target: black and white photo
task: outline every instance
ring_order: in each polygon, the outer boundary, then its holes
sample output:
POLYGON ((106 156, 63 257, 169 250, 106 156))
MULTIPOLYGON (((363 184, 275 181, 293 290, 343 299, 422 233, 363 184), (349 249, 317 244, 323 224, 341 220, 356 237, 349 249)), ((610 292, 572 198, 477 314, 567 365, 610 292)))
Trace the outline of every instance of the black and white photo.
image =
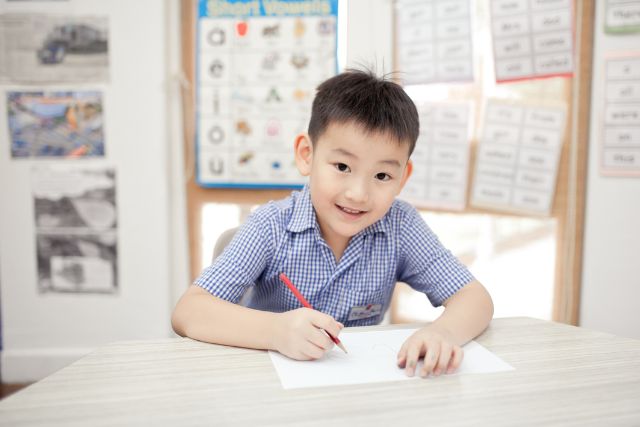
POLYGON ((59 167, 42 167, 33 168, 32 174, 38 273, 38 286, 40 292, 65 292, 112 293, 117 290, 117 217, 115 193, 115 172, 111 169, 102 169, 59 167))

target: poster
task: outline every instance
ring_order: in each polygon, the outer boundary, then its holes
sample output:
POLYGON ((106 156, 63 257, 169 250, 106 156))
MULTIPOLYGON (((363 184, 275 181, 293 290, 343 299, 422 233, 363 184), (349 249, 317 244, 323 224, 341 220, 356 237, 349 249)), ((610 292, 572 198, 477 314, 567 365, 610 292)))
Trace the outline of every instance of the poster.
POLYGON ((101 92, 87 91, 65 92, 11 92, 7 93, 8 124, 11 142, 11 154, 12 158, 53 157, 78 158, 83 157, 103 157, 105 153, 103 126, 103 105, 101 92))
POLYGON ((470 0, 401 0, 396 3, 396 19, 397 61, 402 81, 404 85, 443 82, 464 82, 473 80, 473 61, 470 0))
POLYGON ((602 127, 603 131, 600 166, 601 172, 605 175, 633 175, 640 176, 640 53, 624 55, 613 55, 605 59, 605 90, 602 127))
POLYGON ((432 208, 439 208, 453 210, 463 210, 466 205, 467 182, 468 178, 471 117, 471 109, 469 103, 429 103, 418 106, 420 121, 420 135, 411 158, 413 163, 413 172, 400 196, 418 206, 432 208))
POLYGON ((0 15, 0 83, 57 83, 62 82, 85 83, 107 82, 109 73, 109 38, 108 19, 103 16, 80 16, 13 13, 0 15))
POLYGON ((318 84, 337 73, 336 48, 337 0, 267 1, 200 0, 197 42, 197 182, 204 187, 294 187, 305 183, 294 165, 293 146, 295 135, 307 129, 313 97, 318 84))
POLYGON ((472 205, 499 210, 536 215, 548 215, 551 211, 554 198, 560 154, 566 128, 566 106, 552 107, 510 103, 491 99, 486 108, 483 131, 477 153, 471 200, 472 205))
POLYGON ((40 292, 83 293, 114 293, 117 289, 117 223, 115 173, 113 169, 103 168, 41 166, 32 168, 32 183, 36 236, 38 279, 38 288, 40 292))
POLYGON ((640 0, 606 0, 605 23, 604 27, 606 33, 615 34, 619 34, 636 33, 640 32, 640 0))
POLYGON ((573 0, 491 0, 491 25, 494 55, 496 82, 505 82, 525 79, 558 76, 572 76, 574 65, 573 51, 574 33, 573 0))

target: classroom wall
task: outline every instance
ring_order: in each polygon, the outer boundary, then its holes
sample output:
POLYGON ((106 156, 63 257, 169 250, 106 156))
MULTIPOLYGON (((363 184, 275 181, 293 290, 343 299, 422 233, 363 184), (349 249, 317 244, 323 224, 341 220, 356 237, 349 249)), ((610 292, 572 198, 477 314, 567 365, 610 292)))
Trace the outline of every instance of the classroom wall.
POLYGON ((630 35, 606 35, 603 31, 605 6, 607 2, 596 1, 591 120, 590 129, 585 231, 580 322, 581 326, 608 332, 618 335, 640 339, 640 233, 638 223, 640 216, 640 178, 605 177, 599 173, 600 149, 602 134, 603 102, 605 92, 604 59, 610 52, 635 52, 640 41, 640 34, 630 35))
MULTIPOLYGON (((89 0, 61 2, 7 2, 1 2, 3 12, 29 12, 86 15, 107 15, 110 27, 109 42, 110 80, 107 84, 57 85, 62 89, 98 89, 103 91, 106 158, 71 160, 12 160, 6 156, 10 153, 4 96, 7 86, 2 86, 0 107, 0 196, 0 273, 3 338, 2 365, 2 382, 17 382, 37 380, 74 361, 94 348, 114 341, 170 337, 171 282, 186 276, 184 229, 181 170, 177 173, 173 166, 181 164, 181 134, 176 126, 180 119, 178 101, 168 102, 178 91, 174 72, 178 39, 179 1, 135 0, 135 8, 129 0, 89 0), (30 169, 35 164, 66 164, 70 163, 111 166, 116 170, 116 197, 118 221, 118 292, 110 295, 38 293, 33 203, 30 182, 30 169)), ((24 89, 38 89, 38 86, 28 86, 24 89)))
POLYGON ((393 71, 393 27, 392 23, 393 9, 393 0, 377 0, 373 2, 369 0, 348 0, 348 4, 346 68, 352 67, 357 68, 365 67, 374 70, 379 74, 393 71))
MULTIPOLYGON (((172 306, 188 282, 179 91, 179 1, 136 0, 136 13, 131 13, 131 3, 126 0, 103 1, 94 0, 42 3, 0 1, 3 12, 24 11, 42 12, 53 8, 59 13, 108 15, 111 23, 110 44, 111 80, 108 84, 92 86, 104 91, 107 157, 86 162, 115 166, 117 173, 118 230, 119 244, 119 293, 107 296, 38 294, 36 282, 35 243, 29 167, 36 163, 57 163, 53 161, 14 161, 0 155, 0 296, 4 349, 1 358, 2 381, 9 382, 37 380, 75 360, 93 348, 114 341, 172 336, 169 319, 172 306)), ((598 170, 601 102, 604 91, 602 61, 605 52, 611 50, 629 50, 640 41, 640 36, 605 36, 602 32, 604 2, 597 2, 591 130, 586 213, 581 325, 625 336, 640 338, 640 318, 637 303, 640 299, 640 266, 636 261, 640 248, 640 234, 631 225, 640 215, 640 179, 601 177, 598 170)), ((392 71, 392 0, 348 0, 346 66, 372 66, 379 72, 392 71)), ((6 120, 0 120, 0 153, 9 153, 6 120)), ((7 115, 3 89, 0 104, 0 117, 7 115)))
MULTIPOLYGON (((617 178, 601 176, 598 168, 601 131, 602 103, 604 94, 603 57, 609 51, 632 51, 640 42, 640 35, 613 36, 604 34, 603 30, 605 1, 596 1, 593 80, 589 146, 589 155, 582 283, 580 326, 640 339, 640 264, 637 259, 640 252, 640 228, 632 226, 640 217, 640 178, 617 178)), ((372 64, 379 70, 388 71, 392 70, 392 23, 390 19, 393 5, 390 0, 372 2, 365 0, 348 0, 348 17, 347 66, 367 65, 372 64)))

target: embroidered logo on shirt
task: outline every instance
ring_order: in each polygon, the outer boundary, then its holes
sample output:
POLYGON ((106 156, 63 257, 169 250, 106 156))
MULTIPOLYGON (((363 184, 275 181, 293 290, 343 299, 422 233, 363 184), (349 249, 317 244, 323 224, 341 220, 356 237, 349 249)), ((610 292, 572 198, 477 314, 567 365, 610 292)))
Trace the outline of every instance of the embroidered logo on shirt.
POLYGON ((348 321, 365 319, 376 316, 380 315, 382 311, 382 304, 371 304, 364 306, 356 306, 352 307, 349 313, 348 321))

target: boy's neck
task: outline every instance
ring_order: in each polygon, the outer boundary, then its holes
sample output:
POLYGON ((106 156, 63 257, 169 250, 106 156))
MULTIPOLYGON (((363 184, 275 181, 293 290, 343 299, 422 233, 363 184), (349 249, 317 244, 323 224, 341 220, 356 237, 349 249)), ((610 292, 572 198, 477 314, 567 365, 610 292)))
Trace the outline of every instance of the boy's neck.
POLYGON ((338 264, 341 258, 349 244, 351 238, 342 236, 334 235, 336 234, 326 232, 320 224, 320 234, 333 253, 335 258, 336 264, 338 264))
POLYGON ((345 240, 347 241, 342 241, 334 243, 333 244, 327 241, 328 246, 330 247, 334 255, 337 264, 339 263, 341 258, 345 251, 348 246, 350 239, 345 240))

